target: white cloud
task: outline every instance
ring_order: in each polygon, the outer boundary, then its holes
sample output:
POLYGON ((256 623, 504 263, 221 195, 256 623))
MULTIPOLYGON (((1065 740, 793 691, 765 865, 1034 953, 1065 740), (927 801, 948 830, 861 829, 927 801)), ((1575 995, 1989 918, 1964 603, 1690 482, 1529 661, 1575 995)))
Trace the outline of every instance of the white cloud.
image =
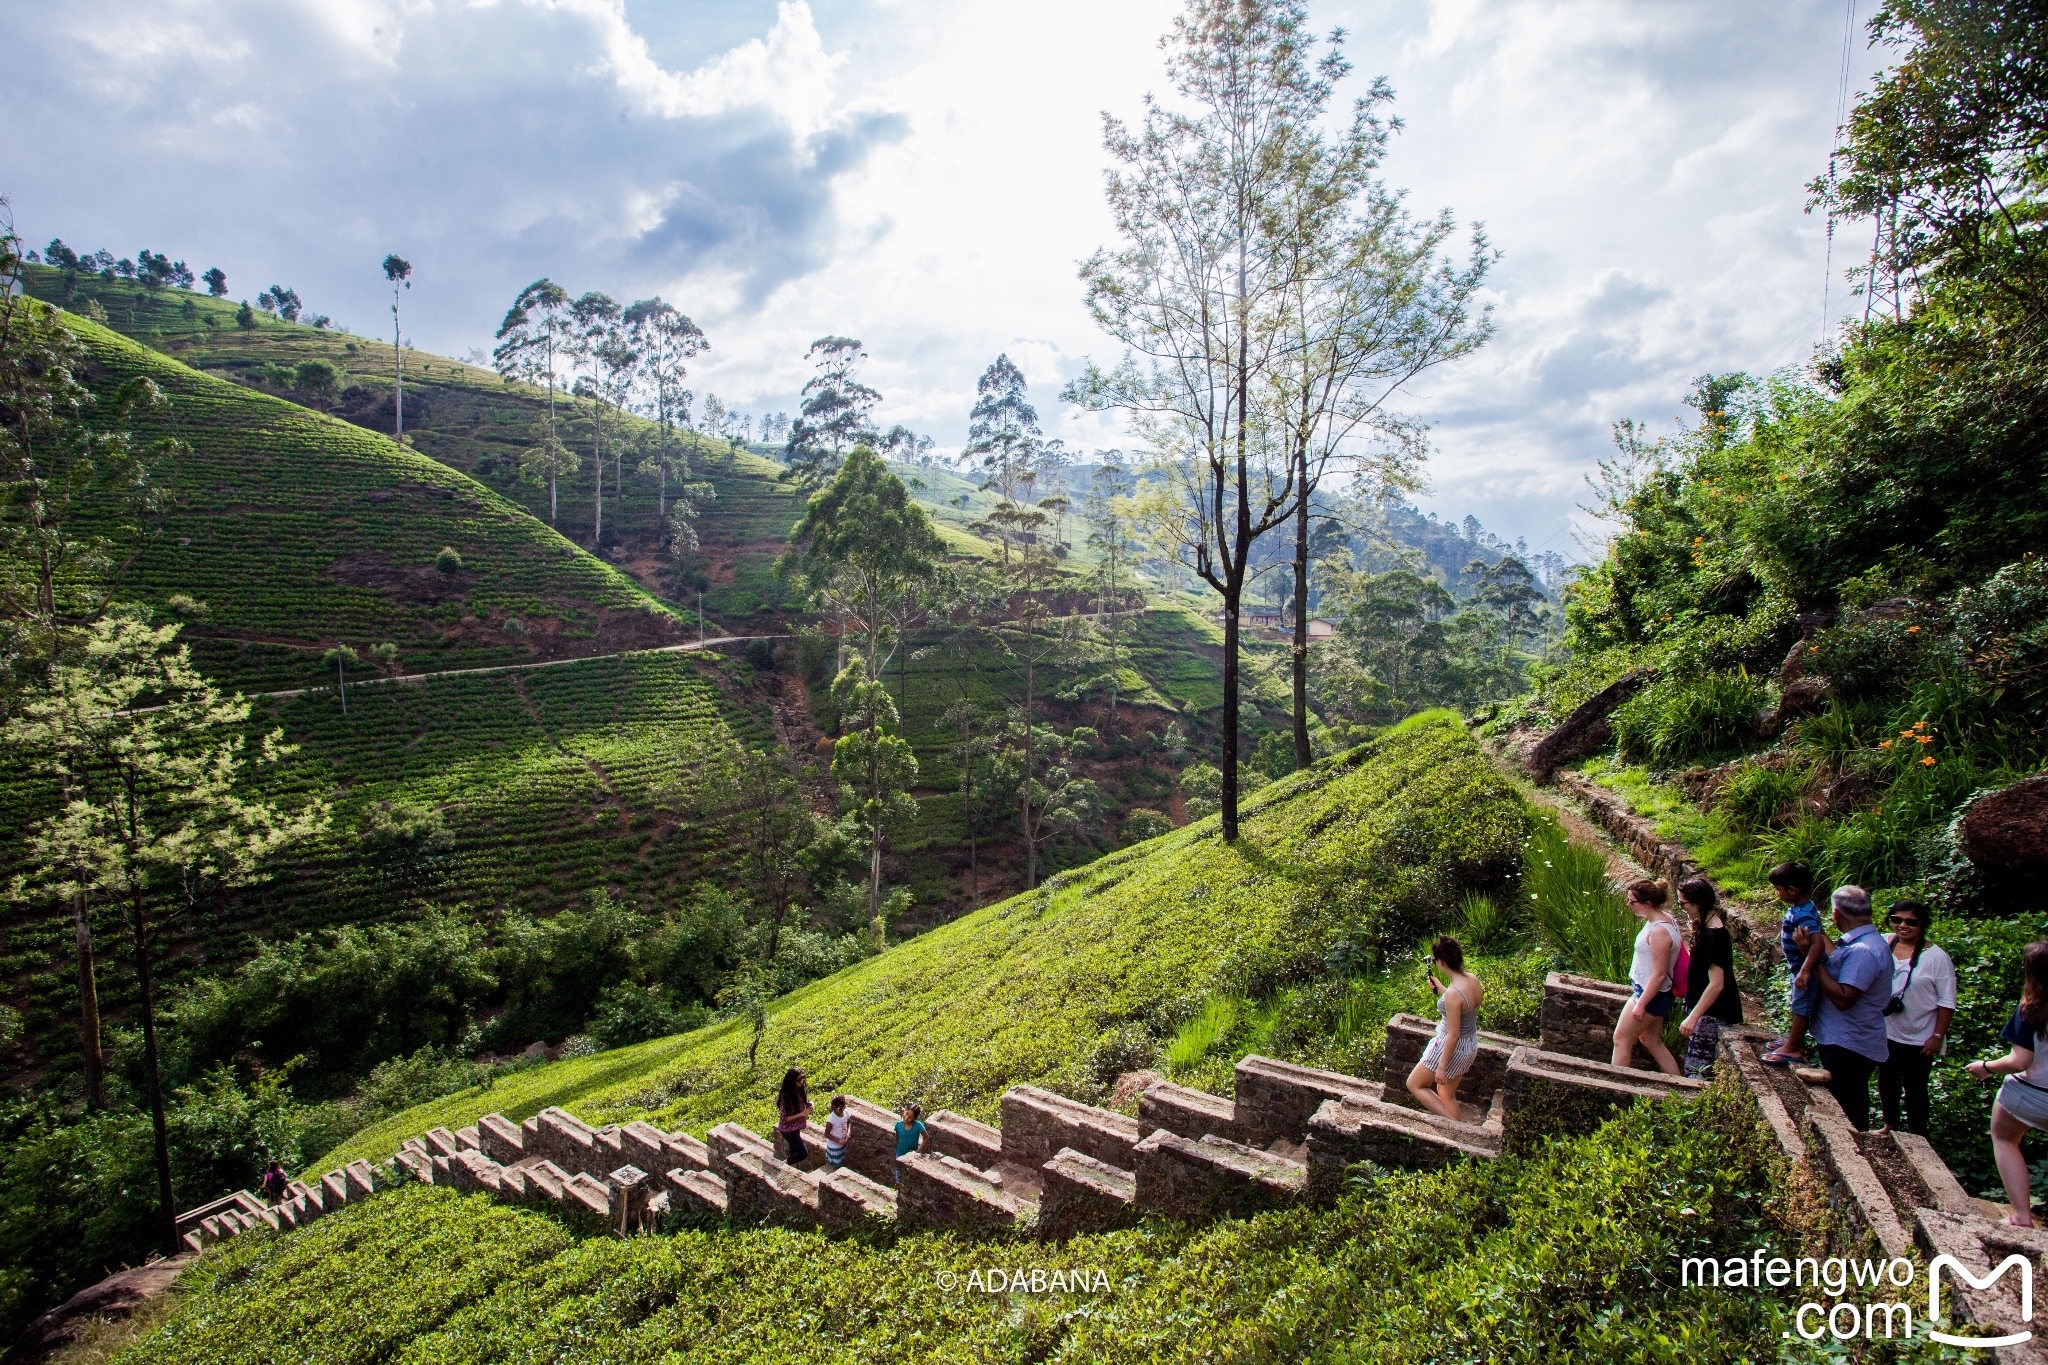
MULTIPOLYGON (((83 0, 23 13, 0 113, 20 220, 84 246, 148 244, 228 269, 238 295, 256 279, 293 282, 317 309, 367 323, 379 313, 377 259, 402 248, 420 270, 412 316, 420 343, 457 352, 488 337, 512 291, 538 274, 627 298, 658 292, 696 314, 715 344, 693 382, 750 411, 793 407, 810 340, 831 332, 861 337, 888 421, 908 421, 957 446, 980 371, 1002 350, 1026 369, 1049 429, 1083 449, 1120 442, 1113 420, 1061 410, 1054 395, 1086 355, 1113 358, 1083 310, 1074 265, 1111 234, 1101 200, 1100 111, 1134 114, 1143 92, 1166 90, 1157 41, 1178 6, 1171 0, 1045 0, 1027 8, 981 0, 737 0, 687 11, 609 0, 83 0)), ((1432 507, 1561 546, 1578 483, 1620 416, 1667 419, 1699 372, 1796 364, 1819 337, 1825 224, 1803 216, 1803 183, 1826 164, 1842 39, 1840 10, 1755 0, 1312 0, 1312 23, 1347 28, 1359 78, 1387 73, 1407 125, 1385 169, 1421 212, 1448 204, 1463 222, 1483 221, 1505 256, 1492 281, 1500 332, 1485 352, 1416 383, 1406 406, 1436 422, 1432 507)))

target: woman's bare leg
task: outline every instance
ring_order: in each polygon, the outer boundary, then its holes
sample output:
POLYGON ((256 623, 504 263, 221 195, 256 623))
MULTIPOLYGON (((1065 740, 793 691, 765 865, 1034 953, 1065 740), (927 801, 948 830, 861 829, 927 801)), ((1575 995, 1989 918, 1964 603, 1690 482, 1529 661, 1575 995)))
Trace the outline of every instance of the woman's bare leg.
MULTIPOLYGON (((1458 1114, 1454 1103, 1447 1109, 1438 1092, 1443 1082, 1439 1082, 1435 1072, 1418 1061, 1407 1079, 1407 1087, 1412 1097, 1425 1109, 1441 1117, 1455 1118, 1458 1114)), ((1447 1082, 1455 1093, 1456 1080, 1447 1082)))
POLYGON ((2017 1226, 2032 1227, 2029 1172, 2021 1148, 2021 1139, 2029 1130, 2028 1126, 2007 1112, 2000 1103, 1994 1102, 1991 1131, 1994 1159, 2012 1210, 2010 1221, 2017 1226))

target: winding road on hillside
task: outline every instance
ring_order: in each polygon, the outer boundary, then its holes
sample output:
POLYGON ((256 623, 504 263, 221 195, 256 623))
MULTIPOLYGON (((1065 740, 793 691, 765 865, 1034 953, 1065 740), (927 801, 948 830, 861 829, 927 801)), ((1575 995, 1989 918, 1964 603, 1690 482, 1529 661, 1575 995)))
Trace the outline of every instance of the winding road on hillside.
MULTIPOLYGON (((696 652, 722 645, 751 642, 755 640, 790 638, 783 635, 727 635, 676 645, 617 651, 606 654, 390 676, 373 674, 359 680, 351 679, 350 686, 361 687, 383 684, 417 683, 436 678, 512 672, 521 672, 584 663, 636 654, 696 652)), ((312 687, 244 694, 252 698, 288 698, 333 690, 330 685, 323 683, 312 687)))

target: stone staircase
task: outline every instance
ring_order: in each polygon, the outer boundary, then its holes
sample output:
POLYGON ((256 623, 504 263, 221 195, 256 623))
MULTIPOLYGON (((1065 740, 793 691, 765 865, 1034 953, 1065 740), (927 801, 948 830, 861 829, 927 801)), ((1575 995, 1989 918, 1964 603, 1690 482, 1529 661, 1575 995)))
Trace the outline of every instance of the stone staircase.
POLYGON ((435 1129, 405 1142, 381 1171, 360 1160, 271 1207, 244 1191, 184 1216, 179 1229, 193 1250, 261 1223, 283 1231, 394 1182, 411 1179, 553 1209, 585 1225, 627 1234, 679 1215, 723 1217, 739 1222, 848 1230, 874 1220, 941 1229, 1060 1238, 1130 1224, 1145 1214, 1202 1221, 1337 1197, 1347 1168, 1366 1160, 1388 1168, 1423 1169, 1525 1149, 1553 1134, 1590 1130, 1621 1104, 1696 1092, 1701 1083, 1606 1064, 1608 1041, 1626 989, 1555 973, 1547 982, 1539 1041, 1482 1032, 1478 1057, 1462 1083, 1460 1119, 1445 1119, 1416 1106, 1404 1084, 1435 1028, 1421 1017, 1398 1015, 1387 1026, 1384 1075, 1378 1081, 1253 1055, 1236 1064, 1233 1099, 1160 1080, 1141 1093, 1135 1119, 1026 1084, 1005 1091, 997 1127, 945 1110, 928 1117, 924 1150, 895 1159, 893 1111, 849 1096, 852 1131, 843 1168, 824 1166, 822 1129, 811 1124, 806 1161, 789 1164, 772 1141, 735 1123, 718 1124, 701 1139, 638 1122, 596 1129, 556 1107, 518 1123, 494 1113, 461 1130, 435 1129))

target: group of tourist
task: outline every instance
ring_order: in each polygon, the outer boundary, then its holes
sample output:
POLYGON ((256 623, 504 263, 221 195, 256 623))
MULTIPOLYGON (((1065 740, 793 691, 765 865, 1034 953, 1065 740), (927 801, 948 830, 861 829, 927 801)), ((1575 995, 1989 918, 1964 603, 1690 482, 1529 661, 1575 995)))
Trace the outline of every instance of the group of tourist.
MULTIPOLYGON (((794 1066, 785 1073, 777 1097, 778 1118, 774 1132, 783 1141, 783 1158, 793 1165, 800 1165, 811 1156, 806 1136, 814 1108, 808 1094, 806 1072, 794 1066)), ((822 1124, 824 1157, 827 1166, 835 1170, 844 1166, 852 1134, 853 1119, 848 1110, 848 1097, 842 1094, 833 1096, 822 1124)), ((923 1149, 927 1127, 921 1119, 921 1108, 915 1103, 905 1103, 894 1127, 896 1161, 923 1149)))
MULTIPOLYGON (((1817 1074, 1857 1130, 1870 1128, 1870 1083, 1875 1076, 1884 1126, 1925 1135, 1930 1120, 1930 1073, 1946 1046, 1957 1005, 1957 974, 1949 954, 1928 940, 1931 912, 1917 899, 1899 899, 1886 914, 1889 935, 1875 927, 1871 895, 1858 885, 1838 886, 1829 897, 1830 934, 1813 899, 1814 877, 1804 864, 1784 863, 1767 877, 1783 910, 1779 944, 1786 963, 1789 1028, 1761 1057, 1770 1066, 1820 1065, 1817 1074)), ((1641 880, 1626 887, 1628 906, 1644 922, 1636 938, 1630 976, 1631 998, 1615 1028, 1612 1061, 1627 1067, 1639 1043, 1664 1073, 1703 1076, 1711 1066, 1722 1024, 1742 1022, 1742 1009, 1734 978, 1733 944, 1711 883, 1695 876, 1677 889, 1694 922, 1689 952, 1661 883, 1641 880), (1683 1068, 1663 1043, 1663 1022, 1675 1006, 1681 980, 1689 1010, 1678 1030, 1689 1041, 1683 1068)), ((2000 1036, 2012 1047, 2004 1057, 1972 1060, 1964 1070, 1979 1080, 2004 1077, 1992 1107, 1991 1134, 1994 1157, 2010 1205, 2009 1224, 2032 1227, 2029 1174, 2019 1143, 2027 1131, 2048 1128, 2048 940, 2030 945, 2023 956, 2023 998, 2000 1036)))
MULTIPOLYGON (((1957 975, 1950 955, 1927 939, 1930 911, 1918 900, 1900 899, 1888 910, 1889 935, 1875 929, 1870 893, 1850 884, 1830 895, 1831 938, 1813 900, 1814 879, 1806 865, 1786 862, 1770 871, 1769 881, 1784 910, 1779 938, 1788 973, 1789 1029, 1761 1057, 1770 1066, 1821 1064, 1826 1086, 1857 1130, 1869 1129, 1871 1079, 1876 1076, 1884 1126, 1921 1134, 1928 1130, 1930 1072, 1945 1046, 1956 1008, 1957 975)), ((1681 882, 1676 893, 1691 923, 1690 947, 1662 882, 1640 879, 1623 888, 1628 908, 1643 922, 1634 940, 1629 976, 1630 997, 1613 1030, 1612 1064, 1629 1067, 1639 1045, 1665 1074, 1704 1078, 1711 1072, 1723 1027, 1744 1021, 1731 934, 1714 884, 1697 875, 1681 882), (1676 1028, 1686 1047, 1682 1062, 1664 1041, 1665 1023, 1682 1000, 1686 1012, 1676 1028)), ((2025 950, 2023 998, 2001 1036, 2012 1048, 2005 1057, 1972 1061, 1965 1070, 1978 1080, 2005 1077, 1993 1105, 1991 1129, 1995 1160, 2012 1207, 2009 1223, 2031 1227, 2028 1170, 2019 1144, 2026 1131, 2048 1127, 2048 940, 2025 950)), ((1458 1086, 1476 1058, 1484 984, 1466 968, 1461 944, 1448 935, 1433 942, 1425 972, 1440 1015, 1435 1033, 1406 1082, 1418 1105, 1444 1118, 1461 1119, 1458 1086)), ((809 1158, 805 1136, 812 1113, 804 1071, 792 1067, 779 1088, 777 1132, 793 1165, 809 1158)), ((825 1160, 833 1169, 843 1165, 853 1126, 845 1095, 837 1095, 823 1121, 825 1160)), ((916 1104, 906 1104, 894 1129, 897 1159, 922 1149, 926 1128, 916 1104)))

